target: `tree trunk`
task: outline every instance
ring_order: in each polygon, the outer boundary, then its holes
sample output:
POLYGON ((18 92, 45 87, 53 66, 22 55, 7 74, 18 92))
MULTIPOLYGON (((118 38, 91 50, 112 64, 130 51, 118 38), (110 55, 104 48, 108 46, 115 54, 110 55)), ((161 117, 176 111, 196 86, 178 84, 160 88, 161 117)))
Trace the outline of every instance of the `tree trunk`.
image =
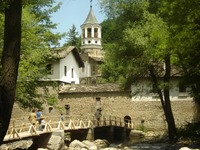
POLYGON ((170 90, 169 87, 171 67, 170 66, 170 57, 168 54, 165 59, 165 64, 166 70, 165 68, 164 85, 165 83, 163 94, 162 91, 159 87, 159 85, 157 77, 154 71, 154 67, 152 66, 149 67, 150 75, 154 84, 155 84, 156 88, 156 90, 160 98, 162 106, 164 112, 168 127, 168 133, 170 142, 171 141, 175 141, 176 139, 176 133, 177 135, 176 127, 173 114, 171 107, 170 97, 169 90, 170 90))
POLYGON ((171 106, 169 88, 171 73, 170 54, 169 56, 168 54, 165 58, 165 64, 166 70, 165 68, 164 84, 165 84, 164 88, 164 92, 165 106, 165 110, 164 108, 167 123, 168 125, 168 130, 169 138, 171 141, 175 141, 176 140, 176 136, 177 132, 174 118, 171 106))
POLYGON ((9 6, 5 8, 5 19, 4 40, 4 44, 2 57, 1 61, 2 65, 2 70, 0 84, 0 144, 2 144, 2 142, 7 131, 9 125, 12 112, 12 110, 15 98, 15 94, 17 78, 18 70, 18 66, 20 58, 21 33, 21 26, 22 4, 22 0, 10 0, 9 2, 9 6))

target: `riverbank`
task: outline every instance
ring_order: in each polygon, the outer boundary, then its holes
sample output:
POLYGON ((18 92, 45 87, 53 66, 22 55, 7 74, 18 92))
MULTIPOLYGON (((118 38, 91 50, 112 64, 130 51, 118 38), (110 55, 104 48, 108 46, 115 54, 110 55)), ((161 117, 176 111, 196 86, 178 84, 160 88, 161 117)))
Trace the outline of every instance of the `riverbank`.
MULTIPOLYGON (((100 140, 100 139, 93 142, 87 141, 78 141, 78 140, 70 142, 76 143, 77 144, 72 144, 77 146, 80 145, 78 150, 82 150, 81 147, 84 148, 88 147, 92 147, 97 149, 100 148, 100 150, 200 150, 200 143, 189 140, 185 141, 180 141, 176 143, 169 143, 166 138, 158 139, 157 137, 154 139, 149 139, 144 138, 136 139, 135 138, 130 140, 131 139, 121 142, 115 142, 113 143, 105 142, 105 140, 100 140)), ((8 144, 0 147, 0 150, 28 150, 30 145, 32 144, 32 140, 23 140, 18 142, 10 143, 8 144)), ((63 150, 71 150, 73 149, 68 146, 64 146, 66 147, 61 149, 63 150)), ((41 150, 50 150, 48 149, 44 149, 44 148, 41 150)), ((91 149, 88 149, 88 150, 92 150, 91 149)), ((96 149, 92 149, 93 150, 95 150, 96 149)))
MULTIPOLYGON (((123 145, 125 145, 131 149, 132 150, 181 150, 179 149, 188 150, 200 150, 200 142, 198 141, 194 141, 187 139, 189 140, 181 140, 181 139, 175 143, 170 143, 167 138, 167 137, 158 138, 158 137, 151 137, 145 138, 146 137, 140 139, 134 139, 134 138, 130 140, 123 142, 123 145), (183 149, 184 148, 186 149, 183 149)), ((116 144, 113 145, 117 146, 116 144)))

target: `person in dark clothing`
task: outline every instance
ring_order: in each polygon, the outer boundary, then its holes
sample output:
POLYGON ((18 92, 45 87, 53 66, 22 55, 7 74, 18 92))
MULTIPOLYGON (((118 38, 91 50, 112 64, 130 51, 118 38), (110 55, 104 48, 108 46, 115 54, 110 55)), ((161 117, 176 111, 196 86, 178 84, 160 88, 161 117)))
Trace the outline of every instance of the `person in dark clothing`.
POLYGON ((101 113, 102 109, 100 108, 99 107, 95 113, 95 116, 97 120, 97 125, 101 124, 100 123, 100 119, 102 115, 101 113))

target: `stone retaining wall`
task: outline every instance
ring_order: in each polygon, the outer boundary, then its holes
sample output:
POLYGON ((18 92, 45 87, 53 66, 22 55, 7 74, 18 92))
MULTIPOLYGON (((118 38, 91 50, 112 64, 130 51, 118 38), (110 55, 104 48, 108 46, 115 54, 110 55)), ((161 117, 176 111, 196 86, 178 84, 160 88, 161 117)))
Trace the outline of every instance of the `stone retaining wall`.
MULTIPOLYGON (((114 93, 84 93, 86 94, 80 93, 64 93, 59 95, 59 105, 63 107, 65 104, 70 105, 70 115, 84 115, 82 116, 94 115, 96 108, 96 97, 100 97, 101 101, 102 115, 106 115, 117 116, 123 118, 128 115, 132 118, 132 120, 137 127, 144 124, 144 127, 154 130, 162 130, 167 128, 163 111, 161 105, 160 101, 132 101, 128 93, 112 92, 114 93)), ((172 107, 177 127, 182 126, 188 122, 192 122, 193 120, 195 108, 192 99, 188 101, 172 101, 172 107)))
MULTIPOLYGON (((163 111, 161 105, 160 101, 132 101, 130 94, 130 92, 125 92, 114 90, 115 88, 109 91, 105 92, 102 86, 102 90, 99 92, 98 90, 94 91, 86 92, 77 92, 71 90, 59 93, 57 110, 55 107, 50 113, 48 107, 45 103, 43 113, 46 117, 50 116, 51 117, 56 115, 59 116, 61 112, 65 115, 66 114, 65 105, 70 105, 70 112, 69 112, 71 116, 91 116, 95 113, 97 106, 96 101, 96 97, 100 97, 101 106, 102 110, 102 115, 108 115, 115 116, 123 118, 128 115, 132 118, 132 121, 138 129, 142 124, 146 128, 153 130, 162 130, 167 128, 163 111)), ((192 100, 183 101, 171 101, 174 116, 176 123, 177 127, 182 126, 188 122, 192 122, 194 117, 195 111, 196 113, 195 105, 192 100)), ((20 118, 20 122, 28 122, 28 116, 30 111, 22 110, 15 104, 13 111, 12 118, 20 118)), ((87 88, 82 87, 83 90, 87 88)))

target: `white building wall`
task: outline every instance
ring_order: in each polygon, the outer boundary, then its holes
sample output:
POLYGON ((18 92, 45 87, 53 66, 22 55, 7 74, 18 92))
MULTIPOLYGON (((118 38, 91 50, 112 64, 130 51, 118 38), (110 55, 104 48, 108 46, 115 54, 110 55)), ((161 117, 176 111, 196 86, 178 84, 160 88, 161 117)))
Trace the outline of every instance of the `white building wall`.
POLYGON ((79 84, 79 67, 73 54, 71 53, 70 53, 67 55, 68 56, 60 60, 60 81, 67 82, 65 83, 70 83, 75 82, 75 84, 79 84), (65 76, 64 70, 64 66, 67 66, 67 75, 65 76), (72 78, 72 68, 73 70, 73 74, 74 74, 72 78))
MULTIPOLYGON (((133 84, 131 88, 132 92, 132 101, 160 101, 158 94, 150 92, 152 89, 152 83, 149 81, 145 80, 137 84, 133 84)), ((179 93, 179 81, 177 80, 171 80, 170 87, 170 99, 171 101, 184 100, 192 100, 192 99, 189 94, 189 88, 186 89, 186 92, 181 93, 180 91, 179 93)))

